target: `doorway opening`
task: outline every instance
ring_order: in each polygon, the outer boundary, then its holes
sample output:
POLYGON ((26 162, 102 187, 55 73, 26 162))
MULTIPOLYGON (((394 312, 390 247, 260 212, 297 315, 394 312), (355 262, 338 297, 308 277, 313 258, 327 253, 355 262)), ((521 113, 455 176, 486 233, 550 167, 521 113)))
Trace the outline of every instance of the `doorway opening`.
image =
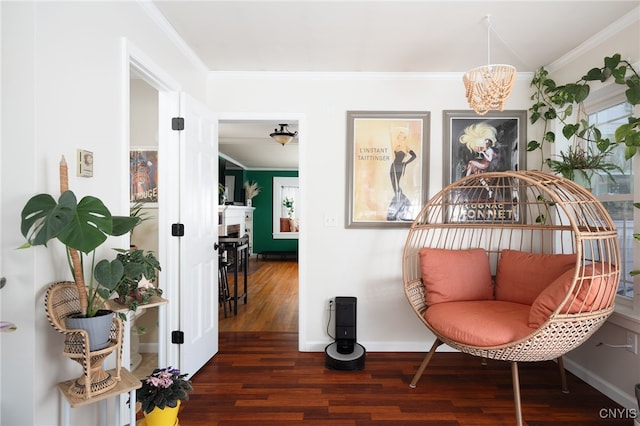
POLYGON ((292 131, 300 129, 300 116, 257 114, 226 115, 220 114, 218 138, 221 164, 220 181, 229 193, 229 176, 234 176, 233 185, 235 189, 221 210, 229 210, 229 206, 248 207, 243 191, 244 183, 257 183, 261 192, 251 200, 250 213, 251 223, 242 228, 241 234, 250 230, 252 239, 248 271, 248 302, 238 301, 238 314, 225 317, 223 309, 219 309, 219 332, 259 332, 264 331, 297 332, 299 317, 299 280, 298 253, 299 233, 290 233, 290 238, 278 237, 273 230, 274 198, 277 191, 273 184, 279 177, 299 177, 299 138, 282 146, 268 136, 281 123, 287 123, 292 131), (266 257, 265 253, 276 253, 266 257))

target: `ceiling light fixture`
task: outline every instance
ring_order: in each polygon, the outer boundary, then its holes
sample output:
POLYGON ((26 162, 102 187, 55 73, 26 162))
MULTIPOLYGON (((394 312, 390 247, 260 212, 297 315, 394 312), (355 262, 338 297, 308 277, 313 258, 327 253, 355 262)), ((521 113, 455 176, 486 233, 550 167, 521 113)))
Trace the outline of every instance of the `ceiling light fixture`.
POLYGON ((487 61, 488 65, 475 68, 464 74, 463 79, 466 93, 466 97, 470 107, 479 115, 484 115, 490 110, 498 110, 503 111, 505 103, 512 90, 515 79, 516 71, 514 66, 502 64, 490 64, 490 37, 492 29, 490 15, 486 15, 487 29, 487 61))
POLYGON ((288 124, 279 123, 280 129, 275 128, 273 133, 270 134, 270 137, 283 146, 288 143, 296 136, 298 132, 290 132, 288 128, 288 124))

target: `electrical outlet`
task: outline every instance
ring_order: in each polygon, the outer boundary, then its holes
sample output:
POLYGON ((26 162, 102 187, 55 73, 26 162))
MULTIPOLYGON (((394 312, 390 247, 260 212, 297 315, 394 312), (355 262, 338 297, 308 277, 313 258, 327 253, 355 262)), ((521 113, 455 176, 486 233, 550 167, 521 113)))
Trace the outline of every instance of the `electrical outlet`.
POLYGON ((329 311, 333 311, 334 307, 334 299, 329 299, 327 307, 328 312, 329 311))
POLYGON ((637 334, 627 330, 626 335, 626 342, 627 348, 626 346, 627 351, 629 351, 635 354, 639 353, 638 352, 637 343, 637 339, 638 335, 637 334))

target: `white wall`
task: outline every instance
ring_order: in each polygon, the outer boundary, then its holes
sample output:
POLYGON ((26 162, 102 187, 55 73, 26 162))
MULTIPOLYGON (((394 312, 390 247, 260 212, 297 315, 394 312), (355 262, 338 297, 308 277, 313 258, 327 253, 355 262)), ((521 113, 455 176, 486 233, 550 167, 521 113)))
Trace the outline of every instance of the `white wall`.
MULTIPOLYGON (((89 179, 70 176, 70 187, 79 195, 99 195, 114 214, 128 214, 128 64, 124 58, 123 37, 164 70, 195 98, 204 99, 206 78, 200 66, 191 61, 160 29, 145 11, 143 2, 0 2, 1 14, 2 45, 1 224, 2 273, 10 282, 0 296, 2 316, 17 323, 18 332, 0 335, 1 383, 1 403, 0 424, 12 425, 56 425, 60 416, 56 383, 81 374, 80 366, 62 356, 62 337, 47 323, 43 301, 44 293, 50 282, 71 279, 61 247, 14 250, 24 242, 19 230, 20 210, 29 197, 40 192, 58 193, 58 165, 61 155, 66 156, 71 171, 75 169, 74 155, 78 147, 94 152, 94 177, 89 179)), ((96 424, 94 406, 72 409, 72 425, 96 424)), ((119 238, 106 247, 127 247, 126 238, 119 238)))
MULTIPOLYGON (((429 196, 434 195, 442 186, 443 131, 442 110, 468 110, 461 75, 418 76, 367 74, 243 74, 233 75, 212 73, 209 81, 208 104, 215 112, 277 112, 304 115, 300 132, 300 175, 304 225, 300 235, 300 255, 301 293, 300 308, 301 350, 321 351, 332 340, 325 334, 328 299, 338 296, 354 296, 358 298, 358 339, 369 351, 390 350, 427 350, 429 335, 409 306, 403 292, 401 272, 401 255, 407 233, 407 229, 344 229, 346 204, 346 110, 413 111, 431 111, 431 123, 429 161, 429 196), (324 227, 324 216, 335 216, 338 220, 338 227, 324 227)), ((520 75, 505 109, 528 109, 529 83, 531 76, 520 75)))

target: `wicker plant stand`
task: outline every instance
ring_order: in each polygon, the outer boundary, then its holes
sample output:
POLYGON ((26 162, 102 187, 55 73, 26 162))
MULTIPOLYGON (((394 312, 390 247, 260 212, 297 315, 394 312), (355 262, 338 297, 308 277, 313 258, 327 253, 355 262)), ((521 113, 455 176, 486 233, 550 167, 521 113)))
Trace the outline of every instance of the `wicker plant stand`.
POLYGON ((65 319, 81 311, 75 283, 71 282, 59 282, 50 286, 46 293, 45 302, 47 316, 52 326, 66 337, 63 352, 65 356, 79 363, 83 370, 83 374, 75 380, 68 390, 68 394, 78 398, 89 399, 109 391, 117 386, 120 381, 122 340, 123 328, 122 321, 114 315, 111 326, 109 337, 109 344, 106 348, 94 351, 89 350, 89 337, 86 331, 78 329, 67 329, 65 319), (116 368, 107 372, 103 370, 103 361, 113 352, 116 357, 116 368))

